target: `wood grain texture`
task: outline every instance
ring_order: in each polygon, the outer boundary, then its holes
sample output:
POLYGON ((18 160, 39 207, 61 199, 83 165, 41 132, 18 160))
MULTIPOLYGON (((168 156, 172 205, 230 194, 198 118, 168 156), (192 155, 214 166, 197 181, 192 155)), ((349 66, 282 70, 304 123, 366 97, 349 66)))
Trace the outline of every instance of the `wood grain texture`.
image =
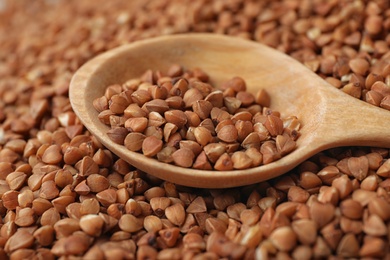
POLYGON ((384 110, 355 99, 334 88, 300 63, 284 54, 258 43, 226 36, 206 34, 185 34, 181 35, 166 36, 140 41, 111 50, 89 61, 76 72, 71 82, 69 95, 73 109, 87 129, 92 133, 109 149, 120 157, 136 167, 159 178, 186 186, 209 188, 222 188, 246 185, 266 180, 284 174, 316 153, 329 148, 341 146, 367 146, 390 147, 390 112, 384 110), (280 111, 283 116, 296 115, 302 123, 301 135, 297 142, 297 149, 288 155, 273 163, 255 168, 223 172, 188 169, 162 163, 138 153, 128 151, 125 147, 114 143, 105 135, 109 128, 98 120, 98 114, 93 107, 92 101, 103 94, 106 87, 111 84, 124 82, 128 79, 140 76, 146 69, 151 69, 164 71, 174 62, 190 69, 199 67, 209 74, 213 84, 217 85, 235 76, 240 76, 246 80, 248 91, 254 93, 262 87, 271 95, 271 108, 280 111))

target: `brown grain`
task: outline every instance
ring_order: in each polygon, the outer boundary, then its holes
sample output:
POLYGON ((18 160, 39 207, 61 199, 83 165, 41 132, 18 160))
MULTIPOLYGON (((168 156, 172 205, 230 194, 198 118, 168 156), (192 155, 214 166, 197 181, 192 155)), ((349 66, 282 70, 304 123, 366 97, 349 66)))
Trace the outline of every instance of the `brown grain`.
MULTIPOLYGON (((382 109, 389 109, 390 80, 389 51, 389 4, 385 1, 229 1, 128 1, 98 1, 92 4, 87 1, 23 1, 5 1, 0 10, 0 140, 0 212, 2 219, 0 234, 0 259, 24 259, 84 258, 89 259, 133 259, 145 257, 164 259, 288 259, 389 258, 388 242, 389 212, 388 149, 369 147, 347 147, 328 150, 314 156, 283 177, 253 185, 225 190, 205 190, 179 186, 151 177, 120 160, 100 144, 79 121, 72 110, 68 96, 69 83, 72 75, 86 61, 104 51, 126 43, 165 34, 192 32, 210 32, 230 35, 264 43, 291 56, 325 79, 336 88, 382 109), (90 198, 94 203, 93 219, 101 218, 104 223, 102 229, 86 228, 79 221, 90 198), (175 227, 165 216, 166 207, 183 204, 185 219, 181 226, 175 227), (140 229, 132 233, 121 230, 117 223, 127 211, 135 214, 140 229), (88 185, 87 177, 95 174, 106 178, 110 186, 96 194, 88 185), (285 244, 275 233, 281 229, 287 234, 295 234, 296 247, 292 235, 285 244), (105 234, 93 238, 83 231, 83 226, 86 232, 105 234), (335 214, 327 215, 333 205, 335 214)), ((281 116, 265 107, 273 106, 272 98, 261 89, 261 82, 255 83, 260 92, 254 94, 255 103, 249 104, 252 96, 245 94, 244 78, 235 77, 219 90, 210 90, 213 79, 198 68, 184 68, 177 64, 170 66, 167 60, 167 67, 161 71, 150 70, 136 79, 117 84, 108 83, 108 89, 93 104, 101 121, 120 130, 110 133, 116 142, 123 144, 129 134, 124 118, 149 118, 143 138, 153 135, 163 141, 164 110, 192 110, 184 113, 187 121, 169 142, 172 146, 163 153, 168 164, 173 162, 170 156, 184 138, 197 143, 193 130, 200 126, 209 130, 213 138, 203 148, 205 152, 194 152, 202 169, 211 169, 222 154, 226 160, 223 169, 232 169, 232 152, 243 149, 256 166, 264 163, 260 148, 262 143, 274 138, 263 124, 267 115, 281 116), (218 149, 210 149, 216 140, 215 126, 227 119, 232 120, 238 131, 237 143, 221 144, 218 149), (192 107, 202 100, 210 102, 213 107, 208 118, 201 120, 208 113, 193 112, 192 107), (254 132, 246 135, 247 123, 236 123, 240 120, 252 122, 254 132), (160 101, 148 103, 154 99, 165 100, 166 105, 160 101), (230 114, 224 103, 237 114, 230 114), (123 118, 112 111, 123 112, 123 118)), ((293 117, 281 118, 284 129, 282 135, 296 140, 300 125, 293 117)), ((141 151, 142 141, 131 148, 130 150, 141 151)))

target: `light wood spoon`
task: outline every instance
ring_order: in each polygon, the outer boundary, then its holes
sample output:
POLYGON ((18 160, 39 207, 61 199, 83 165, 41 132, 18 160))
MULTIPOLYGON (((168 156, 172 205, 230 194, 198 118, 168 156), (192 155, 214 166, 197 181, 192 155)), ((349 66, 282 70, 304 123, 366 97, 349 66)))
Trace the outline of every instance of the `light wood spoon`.
POLYGON ((140 41, 111 50, 89 61, 77 71, 71 82, 69 95, 73 109, 87 129, 111 151, 137 168, 159 178, 182 185, 206 188, 224 188, 251 184, 273 178, 285 173, 315 154, 326 149, 342 146, 361 146, 390 147, 390 112, 353 98, 333 87, 299 62, 280 52, 255 42, 226 36, 206 34, 187 34, 183 35, 166 36, 140 41), (302 124, 296 150, 277 161, 251 169, 220 172, 189 169, 159 162, 154 159, 148 158, 139 153, 129 151, 123 146, 113 143, 106 135, 109 127, 100 122, 92 103, 94 99, 103 95, 106 87, 111 84, 122 83, 129 79, 139 76, 148 69, 165 71, 173 63, 180 64, 189 69, 199 67, 209 74, 212 84, 218 85, 234 76, 240 76, 246 81, 248 91, 254 93, 262 87, 271 95, 271 108, 280 112, 282 116, 296 115, 302 124))

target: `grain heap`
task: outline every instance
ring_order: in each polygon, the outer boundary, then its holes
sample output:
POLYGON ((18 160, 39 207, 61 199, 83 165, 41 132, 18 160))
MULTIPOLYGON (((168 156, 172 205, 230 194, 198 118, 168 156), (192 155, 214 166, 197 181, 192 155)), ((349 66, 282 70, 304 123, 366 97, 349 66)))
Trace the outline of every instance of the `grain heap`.
POLYGON ((148 70, 139 78, 128 79, 124 84, 112 84, 107 87, 103 95, 94 99, 93 105, 101 122, 110 127, 106 134, 116 144, 124 145, 129 151, 140 152, 147 157, 154 158, 161 162, 174 164, 181 167, 203 170, 210 170, 225 171, 234 169, 239 170, 260 166, 277 160, 294 150, 296 146, 295 140, 299 137, 300 123, 296 116, 280 117, 280 112, 269 109, 270 97, 265 90, 261 89, 254 95, 246 90, 246 81, 240 77, 236 76, 224 82, 218 88, 210 83, 208 74, 199 68, 187 70, 175 63, 168 69, 167 76, 161 71, 148 70))
POLYGON ((70 77, 85 61, 106 50, 122 44, 163 34, 190 32, 213 32, 248 38, 269 45, 294 57, 336 87, 354 97, 390 110, 390 6, 387 0, 366 1, 306 0, 253 1, 235 0, 191 0, 109 1, 98 0, 44 1, 0 1, 0 195, 1 199, 0 258, 65 259, 138 259, 154 258, 165 259, 272 258, 299 259, 322 258, 389 258, 390 216, 390 164, 389 149, 352 147, 334 149, 318 154, 286 175, 269 181, 239 188, 220 190, 191 189, 159 180, 137 170, 105 149, 79 122, 69 104, 68 91, 70 77))

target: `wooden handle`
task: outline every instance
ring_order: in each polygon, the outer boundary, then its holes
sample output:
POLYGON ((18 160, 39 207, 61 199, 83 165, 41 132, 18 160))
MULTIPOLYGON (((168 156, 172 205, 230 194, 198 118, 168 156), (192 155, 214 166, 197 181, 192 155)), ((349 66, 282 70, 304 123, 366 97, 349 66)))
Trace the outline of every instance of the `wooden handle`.
POLYGON ((341 146, 359 146, 390 147, 390 112, 378 107, 376 107, 365 102, 354 98, 335 89, 328 90, 330 86, 320 86, 321 90, 326 87, 328 88, 326 91, 321 91, 324 102, 318 102, 322 104, 314 113, 320 114, 321 120, 318 124, 318 128, 315 135, 316 142, 323 144, 317 149, 321 150, 341 146))

